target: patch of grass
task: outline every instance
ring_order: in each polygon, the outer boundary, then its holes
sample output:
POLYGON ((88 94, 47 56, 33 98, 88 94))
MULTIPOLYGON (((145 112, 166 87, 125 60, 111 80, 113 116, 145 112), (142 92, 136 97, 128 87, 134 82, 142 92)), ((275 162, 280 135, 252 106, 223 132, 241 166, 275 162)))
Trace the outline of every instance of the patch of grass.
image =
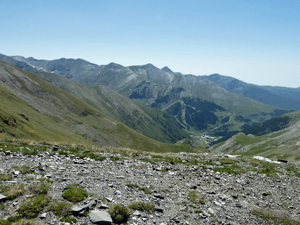
POLYGON ((10 217, 7 219, 8 221, 13 223, 18 221, 22 219, 20 215, 16 215, 18 216, 14 216, 10 217))
POLYGON ((39 222, 26 219, 22 219, 13 224, 14 225, 40 225, 40 223, 39 222))
POLYGON ((10 181, 14 178, 10 175, 4 174, 0 174, 0 180, 5 181, 10 181))
POLYGON ((130 183, 125 185, 128 187, 133 188, 137 188, 137 189, 142 191, 146 194, 152 194, 152 192, 149 188, 143 187, 141 187, 135 184, 130 183))
POLYGON ((0 210, 2 210, 6 208, 6 207, 5 203, 1 203, 0 206, 0 210))
POLYGON ((109 159, 112 161, 117 161, 122 159, 118 157, 117 157, 113 157, 109 159))
POLYGON ((188 194, 188 196, 191 202, 193 202, 195 204, 200 204, 204 205, 205 203, 204 199, 204 195, 196 191, 190 191, 188 194))
POLYGON ((62 197, 67 200, 75 203, 79 202, 83 200, 87 197, 88 197, 88 192, 85 190, 81 188, 70 188, 72 189, 68 189, 63 192, 62 197))
POLYGON ((12 225, 10 224, 12 223, 7 220, 0 220, 0 225, 12 225))
POLYGON ((234 164, 240 162, 238 160, 234 159, 226 158, 222 158, 220 161, 221 164, 234 164))
POLYGON ((201 210, 195 210, 194 213, 199 214, 199 213, 203 213, 203 211, 201 210))
POLYGON ((258 171, 265 174, 270 177, 279 178, 278 174, 275 172, 279 172, 278 171, 275 166, 276 165, 274 165, 270 163, 266 166, 266 167, 258 171))
POLYGON ((66 186, 66 190, 67 189, 80 188, 80 185, 78 184, 69 184, 66 186))
POLYGON ((47 195, 43 194, 44 195, 37 195, 31 198, 23 205, 18 209, 19 214, 23 217, 28 218, 34 218, 49 204, 50 200, 50 199, 47 195))
POLYGON ((268 224, 285 225, 299 225, 300 223, 300 222, 296 221, 291 218, 289 214, 276 211, 269 209, 255 209, 250 211, 252 214, 265 220, 268 224))
POLYGON ((239 166, 235 164, 225 164, 223 167, 219 168, 215 168, 213 169, 216 173, 217 172, 232 174, 238 174, 245 173, 248 171, 244 169, 243 169, 239 166))
POLYGON ((132 203, 128 206, 129 208, 135 210, 144 211, 153 212, 154 210, 154 206, 155 208, 154 204, 141 202, 136 202, 132 203))
POLYGON ((114 205, 110 207, 108 213, 111 215, 113 222, 118 224, 122 223, 126 223, 130 215, 128 208, 124 206, 120 205, 114 205))
POLYGON ((55 215, 61 216, 65 217, 69 215, 69 212, 71 208, 71 204, 67 202, 59 202, 57 203, 53 203, 49 206, 48 210, 52 211, 55 215))
POLYGON ((10 171, 12 170, 19 171, 23 174, 31 173, 35 173, 31 170, 31 167, 27 165, 22 165, 24 166, 15 166, 10 169, 10 171))
POLYGON ((74 218, 68 217, 64 217, 60 219, 61 222, 65 222, 73 224, 73 223, 77 223, 77 220, 74 218))
POLYGON ((8 200, 12 200, 23 194, 25 190, 25 185, 23 184, 14 184, 12 185, 1 185, 0 188, 0 193, 5 194, 3 195, 7 196, 8 200))
POLYGON ((31 193, 36 195, 43 194, 47 194, 48 191, 50 187, 48 183, 41 182, 43 183, 34 183, 29 186, 28 189, 30 192, 31 193))
POLYGON ((133 188, 139 188, 139 186, 135 184, 130 183, 125 185, 128 187, 133 188))

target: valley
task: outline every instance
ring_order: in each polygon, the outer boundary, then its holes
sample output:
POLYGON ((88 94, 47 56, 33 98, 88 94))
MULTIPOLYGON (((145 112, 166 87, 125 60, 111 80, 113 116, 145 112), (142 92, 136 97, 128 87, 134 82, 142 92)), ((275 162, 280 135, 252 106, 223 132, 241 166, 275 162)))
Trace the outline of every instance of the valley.
POLYGON ((0 55, 0 82, 0 225, 72 224, 102 224, 95 221, 94 214, 106 214, 104 224, 192 224, 300 224, 299 186, 300 182, 300 112, 298 108, 297 89, 255 86, 227 77, 215 74, 208 77, 181 74, 166 67, 160 69, 151 64, 125 67, 118 64, 98 65, 79 59, 37 60, 33 58, 0 55), (75 191, 83 194, 76 200, 69 196, 76 196, 75 191))

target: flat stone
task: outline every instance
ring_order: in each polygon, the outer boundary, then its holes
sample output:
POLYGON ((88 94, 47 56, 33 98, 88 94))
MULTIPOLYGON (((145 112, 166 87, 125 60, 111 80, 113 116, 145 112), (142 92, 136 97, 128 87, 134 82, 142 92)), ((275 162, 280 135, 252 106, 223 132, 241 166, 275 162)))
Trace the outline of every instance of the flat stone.
POLYGON ((40 218, 43 219, 47 217, 47 213, 42 213, 44 214, 41 214, 40 218))
POLYGON ((90 219, 92 223, 96 224, 105 225, 110 225, 112 223, 112 219, 109 213, 105 211, 98 211, 94 210, 89 213, 89 219, 90 219))
POLYGON ((3 201, 7 199, 7 196, 0 194, 0 201, 3 201))
POLYGON ((163 212, 164 210, 164 209, 157 207, 153 208, 155 209, 155 211, 159 212, 163 212))

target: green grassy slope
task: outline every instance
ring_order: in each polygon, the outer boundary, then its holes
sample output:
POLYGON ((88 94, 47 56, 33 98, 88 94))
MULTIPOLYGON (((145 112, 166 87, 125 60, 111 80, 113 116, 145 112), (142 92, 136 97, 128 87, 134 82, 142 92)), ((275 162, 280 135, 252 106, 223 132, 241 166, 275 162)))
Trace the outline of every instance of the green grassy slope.
POLYGON ((142 134, 156 140, 168 143, 175 143, 180 140, 189 137, 180 127, 171 116, 161 110, 151 108, 130 99, 105 86, 89 86, 82 84, 76 82, 59 75, 43 72, 39 72, 38 75, 50 81, 58 87, 74 95, 109 116, 121 122, 142 134))
POLYGON ((107 146, 126 147, 130 148, 156 152, 181 151, 191 151, 187 145, 177 145, 165 144, 148 138, 107 116, 98 110, 84 102, 78 98, 58 88, 49 82, 42 79, 33 74, 14 67, 4 62, 0 62, 1 88, 2 93, 1 96, 1 137, 8 138, 6 137, 26 138, 39 141, 49 140, 50 141, 61 141, 79 143, 94 143, 101 146, 107 146))
MULTIPOLYGON (((211 147, 209 151, 218 152, 222 152, 238 154, 245 155, 260 155, 265 157, 274 158, 281 158, 295 160, 299 160, 300 158, 300 111, 296 111, 298 112, 289 113, 281 116, 277 119, 272 121, 278 123, 278 127, 273 123, 269 124, 269 128, 267 127, 268 123, 266 120, 265 124, 261 127, 261 132, 258 133, 265 134, 260 136, 255 136, 251 134, 245 135, 244 133, 240 133, 234 136, 228 140, 224 142, 211 147), (273 129, 276 128, 276 131, 273 129)), ((256 128, 255 131, 257 132, 256 128)))

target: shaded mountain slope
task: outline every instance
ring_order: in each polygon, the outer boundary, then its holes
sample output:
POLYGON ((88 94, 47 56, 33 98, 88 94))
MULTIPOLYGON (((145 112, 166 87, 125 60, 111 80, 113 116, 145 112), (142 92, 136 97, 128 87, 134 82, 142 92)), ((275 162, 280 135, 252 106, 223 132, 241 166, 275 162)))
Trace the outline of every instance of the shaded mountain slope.
POLYGON ((265 89, 270 91, 275 94, 283 96, 288 98, 297 99, 295 100, 300 101, 300 87, 296 88, 277 87, 269 86, 263 86, 265 89))
POLYGON ((175 145, 165 144, 155 141, 140 134, 129 128, 123 124, 105 115, 100 111, 84 102, 78 98, 66 92, 47 81, 31 73, 16 68, 7 63, 0 61, 0 84, 3 91, 3 96, 13 96, 14 101, 4 98, 2 100, 3 105, 1 110, 2 124, 2 132, 7 136, 22 138, 31 138, 41 140, 40 136, 47 137, 53 140, 57 135, 61 135, 60 141, 65 136, 67 140, 73 140, 66 137, 73 135, 77 144, 84 139, 98 145, 105 146, 128 147, 142 150, 163 152, 164 151, 178 151, 189 150, 189 148, 182 145, 175 145), (12 131, 14 124, 21 124, 28 118, 28 126, 22 127, 17 127, 15 132, 12 131), (22 112, 23 105, 28 108, 28 112, 22 112), (52 139, 51 133, 57 133, 52 139), (19 123, 20 118, 25 118, 19 123), (15 102, 22 105, 16 105, 15 102), (10 123, 12 125, 9 130, 10 123))
POLYGON ((50 81, 60 88, 76 96, 105 114, 121 122, 142 134, 159 141, 173 143, 177 142, 182 139, 189 137, 180 127, 172 117, 163 111, 145 106, 119 94, 106 86, 89 86, 78 83, 63 77, 59 75, 42 72, 39 72, 38 75, 50 81))
POLYGON ((250 84, 244 82, 234 78, 217 74, 206 76, 203 77, 207 79, 214 82, 229 91, 246 97, 251 98, 263 103, 277 107, 281 108, 299 110, 300 108, 300 89, 287 88, 273 87, 268 87, 250 84), (298 96, 298 101, 297 99, 298 96))

